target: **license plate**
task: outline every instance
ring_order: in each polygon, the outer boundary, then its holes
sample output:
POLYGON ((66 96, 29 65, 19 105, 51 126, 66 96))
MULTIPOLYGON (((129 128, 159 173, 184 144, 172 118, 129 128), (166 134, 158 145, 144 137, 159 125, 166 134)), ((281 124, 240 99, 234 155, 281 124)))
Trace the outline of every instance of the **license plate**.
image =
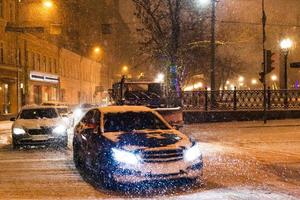
POLYGON ((43 141, 48 140, 48 136, 46 135, 34 135, 36 136, 32 136, 32 140, 35 141, 43 141))

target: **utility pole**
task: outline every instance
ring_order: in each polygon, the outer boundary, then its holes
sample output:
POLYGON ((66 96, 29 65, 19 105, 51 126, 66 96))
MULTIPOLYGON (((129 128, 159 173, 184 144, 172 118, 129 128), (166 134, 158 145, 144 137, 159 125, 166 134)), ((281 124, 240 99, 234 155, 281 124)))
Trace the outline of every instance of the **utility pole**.
POLYGON ((266 106, 267 101, 266 92, 266 51, 265 47, 266 37, 266 25, 267 19, 265 11, 265 0, 262 0, 262 19, 263 37, 262 41, 263 53, 263 65, 262 63, 263 69, 263 97, 264 95, 263 101, 264 113, 263 120, 264 118, 264 123, 267 123, 267 114, 266 110, 267 104, 266 106))
POLYGON ((215 78, 215 74, 216 56, 216 37, 215 33, 216 25, 216 0, 211 0, 212 4, 211 17, 211 67, 210 71, 211 79, 211 89, 212 91, 216 90, 215 78))

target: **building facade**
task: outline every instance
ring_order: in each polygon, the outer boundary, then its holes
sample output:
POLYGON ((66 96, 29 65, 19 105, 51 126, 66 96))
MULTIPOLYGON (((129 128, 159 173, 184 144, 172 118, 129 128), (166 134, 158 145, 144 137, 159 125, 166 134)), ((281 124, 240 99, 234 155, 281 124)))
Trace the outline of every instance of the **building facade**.
POLYGON ((107 99, 110 77, 109 68, 101 63, 75 53, 60 46, 55 37, 49 39, 46 34, 35 33, 37 27, 41 27, 41 25, 36 26, 28 24, 23 24, 18 22, 17 17, 19 14, 18 3, 24 3, 23 1, 7 0, 0 0, 0 116, 15 114, 24 104, 38 104, 49 101, 62 101, 70 104, 89 103, 104 103, 107 99))
POLYGON ((17 65, 15 57, 16 57, 16 35, 7 33, 5 29, 7 23, 15 23, 16 20, 15 15, 15 4, 14 0, 0 0, 0 72, 1 70, 0 77, 0 115, 4 115, 17 112, 18 108, 18 93, 17 84, 18 76, 21 72, 21 69, 17 65))

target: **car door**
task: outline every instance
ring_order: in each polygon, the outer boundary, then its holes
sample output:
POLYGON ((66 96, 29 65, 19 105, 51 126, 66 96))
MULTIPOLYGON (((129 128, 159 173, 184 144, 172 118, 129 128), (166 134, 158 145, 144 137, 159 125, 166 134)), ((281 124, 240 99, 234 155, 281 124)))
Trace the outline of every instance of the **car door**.
POLYGON ((78 142, 82 151, 85 156, 85 158, 88 154, 88 150, 89 134, 92 130, 91 123, 93 120, 94 112, 96 111, 92 110, 90 112, 89 110, 77 125, 75 129, 76 130, 75 132, 76 142, 78 142))
POLYGON ((87 167, 92 167, 95 161, 96 156, 98 152, 99 146, 100 134, 100 112, 96 109, 89 111, 85 116, 82 121, 84 127, 81 133, 82 143, 82 147, 84 150, 85 154, 85 158, 87 167))
POLYGON ((94 170, 97 170, 100 163, 98 163, 101 155, 103 147, 102 146, 101 133, 100 124, 101 114, 99 110, 94 110, 93 120, 90 122, 92 123, 90 126, 91 128, 88 134, 88 144, 87 149, 89 158, 87 159, 91 162, 88 164, 92 165, 89 167, 97 168, 94 170))

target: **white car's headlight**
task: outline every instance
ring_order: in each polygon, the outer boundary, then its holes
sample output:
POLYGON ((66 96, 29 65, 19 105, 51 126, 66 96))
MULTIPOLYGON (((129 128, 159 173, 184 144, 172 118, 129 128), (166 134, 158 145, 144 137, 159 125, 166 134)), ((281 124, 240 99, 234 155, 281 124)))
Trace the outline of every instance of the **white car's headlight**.
POLYGON ((57 126, 56 128, 54 128, 52 132, 55 134, 64 134, 66 131, 66 127, 62 125, 57 126))
POLYGON ((133 153, 128 152, 126 151, 113 148, 112 150, 114 158, 117 161, 123 163, 134 165, 138 164, 141 159, 140 156, 136 155, 133 153))
POLYGON ((185 161, 190 162, 191 162, 199 158, 200 156, 201 158, 201 153, 200 148, 197 142, 196 144, 189 149, 185 151, 184 156, 185 161))
POLYGON ((17 135, 21 135, 26 134, 25 130, 22 128, 13 128, 13 134, 17 135))

